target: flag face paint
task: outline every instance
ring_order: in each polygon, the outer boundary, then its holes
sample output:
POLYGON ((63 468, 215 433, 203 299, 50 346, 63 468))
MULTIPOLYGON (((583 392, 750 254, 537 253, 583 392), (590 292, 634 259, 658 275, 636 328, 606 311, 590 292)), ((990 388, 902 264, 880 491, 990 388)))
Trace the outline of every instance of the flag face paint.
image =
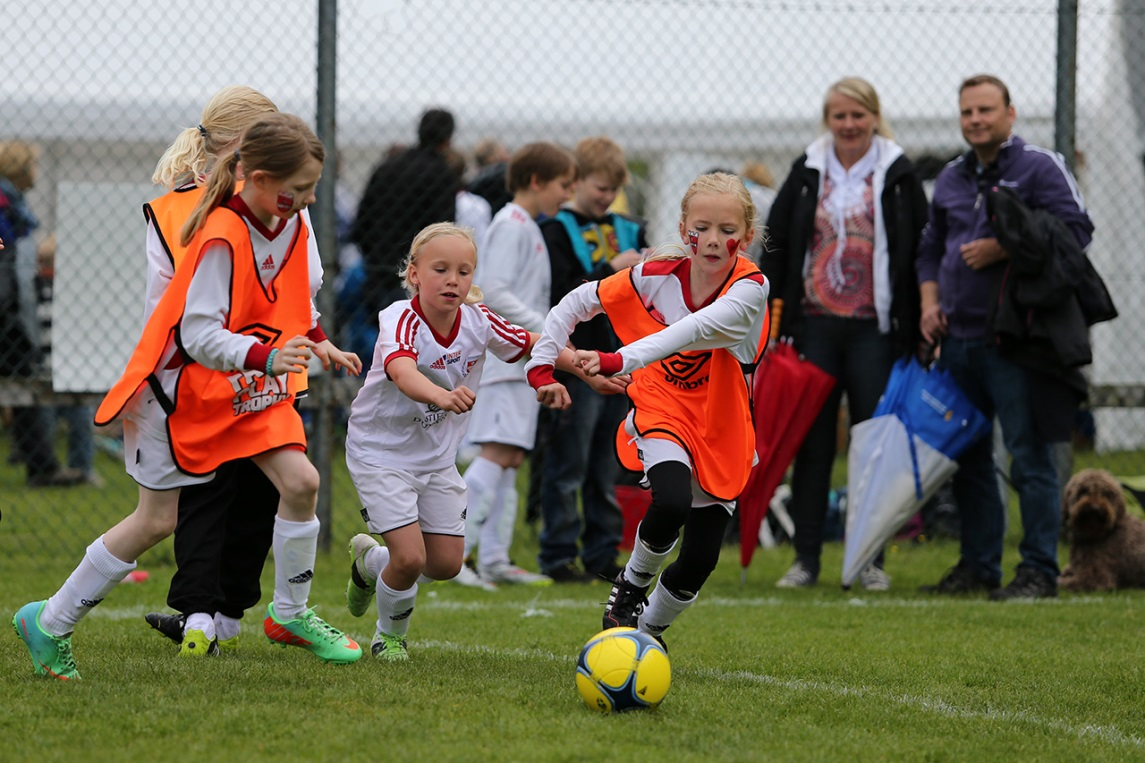
POLYGON ((694 255, 698 253, 698 242, 699 234, 694 230, 688 230, 687 233, 689 246, 694 255))
POLYGON ((293 210, 294 204, 294 195, 288 192, 280 191, 277 196, 276 204, 278 211, 285 213, 293 210))

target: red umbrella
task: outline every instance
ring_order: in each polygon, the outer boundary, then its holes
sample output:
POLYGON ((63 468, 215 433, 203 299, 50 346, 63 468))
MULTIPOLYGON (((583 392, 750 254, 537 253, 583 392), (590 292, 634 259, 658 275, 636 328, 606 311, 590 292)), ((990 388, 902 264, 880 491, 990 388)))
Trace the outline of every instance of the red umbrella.
POLYGON ((740 518, 741 565, 745 574, 757 546, 760 526, 767 513, 770 501, 835 383, 835 378, 810 362, 800 357, 789 343, 781 342, 768 350, 757 368, 753 385, 753 400, 758 463, 753 469, 738 503, 740 518))

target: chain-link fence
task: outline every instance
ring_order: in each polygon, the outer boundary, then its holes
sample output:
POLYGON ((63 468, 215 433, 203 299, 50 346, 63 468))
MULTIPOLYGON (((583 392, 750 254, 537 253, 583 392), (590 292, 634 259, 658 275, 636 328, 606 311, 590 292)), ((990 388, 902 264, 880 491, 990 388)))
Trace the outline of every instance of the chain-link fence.
MULTIPOLYGON (((875 84, 897 138, 918 166, 933 176, 946 160, 964 150, 957 119, 957 84, 972 73, 991 72, 1008 82, 1018 111, 1017 131, 1034 144, 1075 146, 1078 177, 1097 227, 1090 253, 1122 312, 1118 321, 1094 329, 1094 416, 1080 418, 1078 439, 1117 459, 1119 471, 1145 472, 1145 355, 1137 351, 1144 269, 1137 254, 1145 235, 1145 96, 1133 86, 1145 76, 1145 6, 1135 0, 1026 0, 1010 3, 962 0, 938 4, 919 0, 645 0, 349 2, 336 3, 201 0, 191 4, 23 0, 6 4, 0 36, 0 141, 34 147, 37 173, 23 197, 39 225, 8 245, 4 255, 21 293, 6 302, 39 337, 24 345, 8 336, 0 349, 0 404, 9 409, 1 475, 0 559, 35 559, 60 552, 73 560, 80 546, 135 504, 134 484, 124 476, 114 431, 97 432, 94 456, 83 440, 69 453, 65 435, 27 411, 94 402, 117 377, 139 333, 146 271, 141 203, 163 192, 149 180, 157 159, 181 129, 195 126, 210 95, 227 84, 248 84, 312 123, 333 125, 337 156, 335 211, 314 209, 315 220, 350 221, 372 170, 390 150, 415 143, 418 117, 428 107, 447 108, 457 118, 453 146, 467 157, 472 180, 491 138, 510 150, 537 139, 570 145, 589 135, 608 134, 625 148, 634 175, 625 196, 631 212, 646 219, 653 242, 672 235, 683 189, 696 174, 718 166, 740 172, 751 161, 769 167, 777 188, 793 160, 820 131, 822 100, 828 84, 846 75, 860 75, 875 84), (48 490, 19 463, 51 437, 60 467, 88 470, 96 484, 48 490), (1054 135, 1059 68, 1076 53, 1076 134, 1054 135), (1059 44, 1060 19, 1076 19, 1076 48, 1059 44), (321 18, 336 21, 323 36, 321 18)), ((356 257, 352 245, 325 250, 327 295, 347 287, 356 257)), ((338 538, 352 530, 336 523, 357 511, 349 481, 339 478, 328 498, 338 538)), ((329 295, 324 301, 327 328, 352 306, 329 295)), ((334 411, 334 448, 319 451, 339 476, 338 411, 334 411)))

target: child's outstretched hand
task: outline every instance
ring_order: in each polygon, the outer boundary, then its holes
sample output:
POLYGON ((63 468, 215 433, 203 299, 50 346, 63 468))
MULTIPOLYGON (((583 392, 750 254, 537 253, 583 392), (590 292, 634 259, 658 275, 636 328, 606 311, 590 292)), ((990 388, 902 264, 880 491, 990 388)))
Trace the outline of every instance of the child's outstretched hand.
POLYGON ((287 341, 285 345, 274 355, 271 368, 271 376, 277 376, 287 373, 300 373, 305 370, 311 355, 311 351, 316 344, 304 336, 300 335, 287 341))
POLYGON ((631 380, 631 374, 622 374, 611 377, 603 376, 598 374, 591 376, 586 375, 585 382, 596 392, 602 395, 623 394, 631 380))
POLYGON ((591 377, 596 376, 600 371, 600 357, 598 352, 586 350, 576 350, 574 353, 574 365, 582 370, 586 376, 591 377))
POLYGON ((563 410, 567 408, 571 405, 571 398, 564 385, 557 382, 537 387, 537 401, 549 408, 559 410, 563 410))
POLYGON ((442 390, 442 394, 439 400, 435 403, 440 409, 459 414, 469 411, 473 406, 476 397, 474 392, 467 387, 462 385, 452 390, 442 390))
POLYGON ((332 367, 344 369, 348 373, 355 376, 361 374, 362 364, 360 359, 354 352, 345 352, 335 347, 328 338, 314 345, 314 353, 322 362, 323 369, 329 371, 332 367))

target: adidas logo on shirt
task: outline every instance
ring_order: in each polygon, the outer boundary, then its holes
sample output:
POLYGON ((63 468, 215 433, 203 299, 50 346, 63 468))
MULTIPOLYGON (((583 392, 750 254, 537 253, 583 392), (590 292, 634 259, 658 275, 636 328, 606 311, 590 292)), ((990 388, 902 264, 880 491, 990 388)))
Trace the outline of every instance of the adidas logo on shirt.
POLYGON ((436 370, 444 370, 445 366, 445 361, 443 356, 435 361, 430 365, 430 368, 436 370))
POLYGON ((275 266, 273 255, 268 255, 261 265, 261 270, 273 270, 275 266))

